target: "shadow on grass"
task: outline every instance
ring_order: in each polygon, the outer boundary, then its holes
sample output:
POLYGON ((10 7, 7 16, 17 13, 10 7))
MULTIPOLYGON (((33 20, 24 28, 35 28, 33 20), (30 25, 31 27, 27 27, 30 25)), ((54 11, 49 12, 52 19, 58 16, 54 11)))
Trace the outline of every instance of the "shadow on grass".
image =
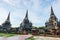
POLYGON ((26 39, 27 40, 35 40, 33 36, 26 39))

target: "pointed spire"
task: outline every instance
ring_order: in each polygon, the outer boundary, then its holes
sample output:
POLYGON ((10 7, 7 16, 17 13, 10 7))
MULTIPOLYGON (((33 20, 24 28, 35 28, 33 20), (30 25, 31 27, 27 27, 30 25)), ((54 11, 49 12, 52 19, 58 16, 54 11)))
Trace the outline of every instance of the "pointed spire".
POLYGON ((7 18, 7 20, 10 20, 10 11, 7 18))
POLYGON ((53 10, 52 6, 51 5, 51 10, 50 19, 52 18, 56 19, 54 20, 57 21, 57 18, 54 13, 53 10))
POLYGON ((8 16, 5 22, 2 25, 5 26, 6 24, 8 25, 8 24, 11 25, 10 23, 10 11, 9 13, 8 16), (9 23, 7 24, 7 23, 9 23))
POLYGON ((27 9, 25 18, 29 19, 28 18, 28 11, 27 9))
POLYGON ((54 15, 53 9, 51 5, 51 15, 54 15))

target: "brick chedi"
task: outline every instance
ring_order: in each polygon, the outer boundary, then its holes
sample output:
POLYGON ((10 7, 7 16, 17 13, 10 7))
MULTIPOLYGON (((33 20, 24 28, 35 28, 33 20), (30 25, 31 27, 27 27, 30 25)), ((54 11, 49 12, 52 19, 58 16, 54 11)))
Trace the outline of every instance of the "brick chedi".
POLYGON ((32 23, 29 21, 28 16, 28 9, 26 12, 26 15, 22 23, 20 24, 19 31, 24 31, 22 30, 31 31, 32 29, 32 23))
POLYGON ((56 33, 57 30, 55 29, 60 29, 60 24, 59 26, 60 22, 60 20, 59 22, 53 11, 52 6, 51 8, 51 12, 50 16, 49 21, 45 23, 46 28, 45 29, 46 32, 50 32, 51 31, 51 32, 55 31, 56 33), (52 31, 50 30, 52 29, 52 31))
POLYGON ((11 28, 10 17, 10 11, 6 20, 2 25, 2 28, 3 32, 7 32, 8 33, 11 28))

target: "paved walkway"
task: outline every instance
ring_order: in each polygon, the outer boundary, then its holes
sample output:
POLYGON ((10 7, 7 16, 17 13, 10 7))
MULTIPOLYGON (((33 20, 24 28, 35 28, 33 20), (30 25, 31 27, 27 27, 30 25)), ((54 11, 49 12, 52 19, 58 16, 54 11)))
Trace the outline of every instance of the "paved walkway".
POLYGON ((48 37, 38 36, 33 37, 36 39, 34 40, 60 40, 60 38, 48 37))
POLYGON ((18 36, 8 37, 0 37, 0 40, 24 40, 32 36, 33 35, 16 35, 18 36))

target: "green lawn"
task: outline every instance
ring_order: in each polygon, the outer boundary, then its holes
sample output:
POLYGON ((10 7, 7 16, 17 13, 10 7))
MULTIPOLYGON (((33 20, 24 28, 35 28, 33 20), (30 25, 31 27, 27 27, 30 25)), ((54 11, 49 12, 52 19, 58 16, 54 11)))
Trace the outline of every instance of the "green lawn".
POLYGON ((18 34, 12 34, 0 33, 0 37, 4 37, 2 36, 7 37, 13 36, 18 34))
POLYGON ((34 36, 31 37, 25 40, 36 40, 32 37, 34 36))

